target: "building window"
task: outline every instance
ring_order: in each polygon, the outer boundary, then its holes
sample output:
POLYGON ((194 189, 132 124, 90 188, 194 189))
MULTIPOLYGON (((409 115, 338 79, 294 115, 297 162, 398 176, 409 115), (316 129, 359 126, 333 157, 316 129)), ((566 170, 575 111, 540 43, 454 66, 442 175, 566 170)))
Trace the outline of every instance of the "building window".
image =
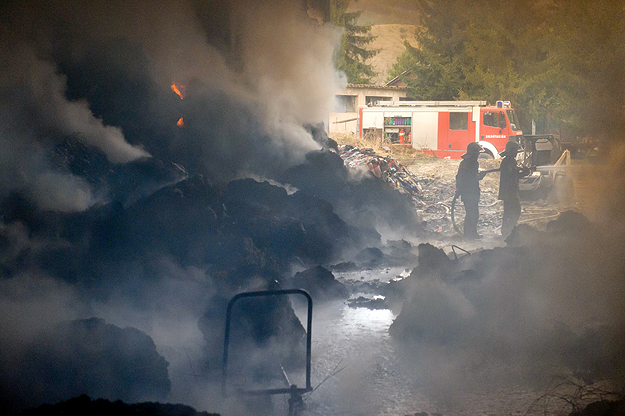
POLYGON ((355 104, 356 102, 356 96, 337 95, 335 105, 335 112, 343 113, 348 112, 356 112, 355 104))
POLYGON ((468 130, 468 119, 470 113, 466 112, 452 112, 448 114, 450 115, 449 130, 464 130, 464 131, 468 130))
POLYGON ((389 97, 373 96, 367 96, 365 97, 366 101, 366 104, 369 105, 374 105, 379 101, 391 101, 391 98, 389 97))

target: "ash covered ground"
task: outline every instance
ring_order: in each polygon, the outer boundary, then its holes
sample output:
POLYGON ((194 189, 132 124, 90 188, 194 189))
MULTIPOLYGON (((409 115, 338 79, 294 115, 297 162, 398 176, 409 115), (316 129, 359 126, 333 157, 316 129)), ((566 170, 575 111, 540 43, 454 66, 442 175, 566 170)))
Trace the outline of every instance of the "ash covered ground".
MULTIPOLYGON (((462 241, 461 236, 453 226, 451 214, 455 190, 455 177, 461 160, 443 159, 403 149, 356 147, 358 144, 366 146, 367 142, 356 143, 352 140, 346 140, 346 145, 341 146, 341 155, 345 160, 347 165, 355 169, 368 169, 368 164, 373 160, 382 160, 381 179, 386 182, 395 190, 410 197, 422 223, 422 236, 427 235, 427 241, 434 241, 439 245, 452 244, 462 241)), ((503 212, 503 203, 497 199, 499 183, 499 172, 488 173, 480 183, 481 190, 479 231, 487 239, 482 244, 491 245, 501 234, 500 229, 503 212)), ((527 224, 543 230, 549 221, 554 219, 562 212, 570 209, 581 210, 581 204, 574 201, 559 202, 552 193, 545 198, 524 198, 522 202, 522 216, 518 224, 527 224)), ((500 160, 480 159, 480 169, 487 170, 499 168, 500 160)), ((460 218, 455 224, 461 225, 463 212, 462 204, 459 200, 460 218)), ((471 242, 466 242, 471 247, 476 246, 471 242)))
MULTIPOLYGON (((458 239, 458 234, 453 228, 451 221, 451 206, 455 191, 455 178, 460 160, 433 159, 405 167, 419 179, 423 189, 423 205, 417 209, 421 217, 426 223, 426 230, 431 233, 432 240, 443 242, 458 239), (441 233, 439 238, 435 233, 441 233)), ((481 190, 479 232, 489 239, 497 239, 501 234, 501 220, 503 213, 503 203, 497 199, 499 180, 499 173, 489 173, 480 183, 481 190)), ((555 201, 551 198, 534 200, 524 199, 522 203, 522 213, 518 224, 527 224, 543 230, 549 221, 555 219, 560 213, 569 209, 577 209, 575 205, 570 203, 562 204, 555 201)), ((482 169, 487 170, 497 168, 500 162, 492 159, 480 159, 480 165, 482 169)))

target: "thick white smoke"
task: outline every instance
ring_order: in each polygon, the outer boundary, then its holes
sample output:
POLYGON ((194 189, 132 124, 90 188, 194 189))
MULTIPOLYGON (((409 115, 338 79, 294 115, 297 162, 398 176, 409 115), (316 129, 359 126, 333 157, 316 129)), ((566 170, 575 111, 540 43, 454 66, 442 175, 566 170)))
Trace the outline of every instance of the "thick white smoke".
POLYGON ((119 128, 105 125, 93 115, 85 101, 69 101, 65 96, 65 76, 59 73, 55 63, 48 57, 40 57, 41 53, 36 45, 20 40, 3 38, 0 42, 0 51, 3 57, 0 79, 0 118, 3 122, 0 132, 0 144, 2 148, 1 189, 5 192, 12 190, 25 191, 44 209, 67 211, 77 211, 84 210, 95 202, 88 184, 80 179, 51 171, 48 161, 43 154, 58 137, 71 136, 101 150, 112 163, 124 163, 150 154, 127 143, 119 128))
MULTIPOLYGON (((0 117, 4 121, 0 138, 4 155, 9 162, 1 171, 4 192, 27 188, 44 209, 81 210, 96 202, 84 182, 73 193, 70 185, 79 179, 48 175, 45 158, 33 161, 33 148, 41 148, 44 152, 58 140, 68 136, 101 150, 111 163, 124 163, 151 155, 150 147, 158 149, 162 158, 170 149, 177 149, 178 154, 195 154, 195 161, 175 160, 192 168, 203 167, 205 173, 215 174, 229 169, 264 174, 261 170, 299 161, 306 152, 319 147, 303 126, 323 121, 332 104, 334 83, 338 78, 331 62, 339 32, 328 25, 316 26, 309 22, 302 3, 273 0, 224 2, 170 1, 155 3, 145 0, 84 2, 61 0, 42 5, 38 2, 10 2, 2 8, 7 20, 0 44, 2 59, 0 117), (180 104, 195 107, 187 112, 198 115, 205 120, 196 121, 182 139, 175 131, 164 133, 166 144, 151 143, 149 136, 127 138, 119 126, 105 124, 91 113, 92 103, 82 99, 69 101, 66 95, 68 77, 60 71, 59 62, 88 62, 100 46, 121 38, 146 56, 148 73, 130 76, 151 78, 142 80, 157 86, 160 95, 140 97, 137 104, 161 119, 178 116, 179 110, 162 99, 172 83, 188 86, 189 96, 195 97, 180 104), (40 196, 39 190, 48 185, 53 177, 64 183, 52 188, 66 194, 52 199, 40 196), (201 113, 207 100, 226 114, 228 126, 216 118, 222 115, 201 113), (22 181, 12 181, 17 171, 22 181), (42 173, 47 182, 38 180, 42 173)), ((115 71, 134 73, 122 63, 107 76, 114 76, 115 71)), ((97 85, 105 91, 108 85, 97 85)))
MULTIPOLYGON (((404 358, 430 395, 446 406, 461 406, 473 394, 498 395, 501 391, 531 388, 537 400, 542 392, 556 396, 553 403, 561 403, 559 398, 578 399, 574 384, 555 390, 560 383, 578 383, 589 390, 601 388, 620 393, 625 382, 623 351, 625 347, 625 312, 623 305, 625 290, 623 251, 623 197, 620 186, 623 182, 621 148, 617 146, 612 149, 615 157, 604 165, 591 166, 580 180, 591 182, 590 194, 578 197, 595 199, 597 220, 586 223, 582 217, 570 216, 544 233, 528 230, 520 234, 513 246, 475 252, 461 261, 459 270, 417 273, 410 288, 409 301, 404 303, 400 314, 391 328, 391 334, 407 346, 404 358)), ((597 399, 590 394, 587 399, 597 399)))
POLYGON ((3 118, 10 124, 24 124, 23 130, 36 129, 41 134, 57 131, 64 134, 74 134, 86 143, 101 149, 113 163, 127 162, 142 157, 149 156, 146 152, 130 145, 125 141, 122 132, 116 127, 103 125, 102 121, 95 118, 88 107, 88 103, 84 101, 69 101, 65 96, 66 80, 52 61, 40 56, 36 46, 22 40, 9 39, 16 44, 0 44, 0 50, 5 57, 2 74, 0 78, 3 98, 3 118))
MULTIPOLYGON (((96 1, 54 0, 47 2, 9 0, 0 6, 0 199, 16 192, 34 202, 36 209, 27 204, 19 211, 81 212, 100 202, 108 202, 106 186, 96 187, 102 176, 85 174, 100 158, 86 159, 78 171, 72 173, 51 156, 69 140, 101 153, 110 166, 118 167, 151 156, 184 165, 191 174, 203 173, 211 180, 257 175, 266 178, 302 161, 305 153, 320 147, 304 126, 324 121, 333 103, 333 87, 338 78, 331 60, 340 32, 328 25, 319 26, 309 23, 302 2, 263 1, 96 1), (187 93, 182 101, 170 91, 170 84, 185 85, 187 93), (128 122, 125 126, 110 123, 110 108, 118 119, 128 122), (129 92, 114 89, 130 84, 139 88, 129 92), (177 128, 174 121, 184 115, 185 128, 177 128)), ((63 284, 32 270, 17 275, 3 268, 0 303, 4 340, 0 349, 16 354, 2 363, 5 370, 19 354, 19 347, 62 321, 96 316, 117 327, 134 326, 150 335, 170 364, 171 399, 215 408, 218 399, 206 398, 207 390, 219 391, 200 377, 206 342, 196 323, 214 294, 208 270, 180 265, 160 255, 134 262, 115 259, 112 266, 94 259, 96 272, 104 281, 80 282, 95 285, 79 295, 71 284, 63 284), (109 294, 95 300, 89 296, 101 290, 109 294)), ((7 264, 20 264, 23 269, 35 269, 51 244, 67 244, 67 250, 50 255, 54 264, 63 263, 63 257, 88 246, 90 242, 64 241, 76 237, 70 229, 65 236, 36 237, 38 230, 28 229, 21 223, 0 218, 1 236, 10 240, 0 253, 7 264)), ((61 152, 61 163, 75 155, 61 152)), ((215 340, 223 336, 217 327, 215 340)))

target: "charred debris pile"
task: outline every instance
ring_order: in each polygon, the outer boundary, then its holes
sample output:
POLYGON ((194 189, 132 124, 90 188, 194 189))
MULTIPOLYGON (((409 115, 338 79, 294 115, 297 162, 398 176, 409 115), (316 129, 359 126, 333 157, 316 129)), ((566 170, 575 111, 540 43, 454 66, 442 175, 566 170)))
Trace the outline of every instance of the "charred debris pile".
MULTIPOLYGON (((214 184, 202 175, 189 175, 183 166, 150 157, 123 165, 111 165, 98 150, 68 139, 54 147, 56 169, 85 179, 109 201, 79 212, 50 211, 39 208, 27 193, 14 192, 0 202, 0 282, 3 286, 3 307, 21 296, 23 284, 41 279, 76 294, 80 301, 74 306, 82 319, 53 323, 25 340, 0 344, 2 355, 8 359, 0 361, 0 408, 9 411, 65 400, 80 394, 130 402, 165 399, 171 388, 167 360, 157 352, 151 336, 133 328, 120 328, 97 317, 90 305, 112 301, 138 311, 159 313, 160 304, 175 302, 166 287, 181 285, 193 292, 186 302, 200 305, 195 319, 204 336, 206 377, 217 379, 222 350, 225 310, 229 298, 243 291, 300 287, 310 290, 316 300, 349 297, 349 290, 335 280, 330 268, 382 266, 394 258, 381 253, 397 253, 399 249, 383 244, 376 227, 402 229, 415 235, 420 232, 420 222, 409 200, 374 177, 353 181, 338 154, 329 150, 312 151, 303 163, 286 168, 275 180, 240 179, 214 184), (106 364, 108 377, 93 372, 106 364)), ((303 328, 288 301, 268 300, 261 308, 270 318, 258 313, 258 305, 245 305, 239 324, 250 331, 233 334, 242 357, 257 346, 301 344, 303 328)), ((287 361, 301 366, 301 357, 293 356, 287 361)), ((415 262, 410 246, 403 254, 415 262)))
POLYGON ((342 145, 338 148, 340 154, 344 161, 346 166, 353 168, 359 166, 366 167, 372 175, 385 181, 394 189, 401 193, 409 195, 418 207, 425 205, 422 201, 423 193, 423 188, 415 175, 390 156, 383 156, 376 154, 374 150, 370 148, 364 148, 360 149, 350 145, 342 145))
MULTIPOLYGON (((612 392, 613 397, 621 397, 625 381, 625 332, 623 326, 622 301, 625 285, 623 278, 625 267, 621 254, 624 247, 620 233, 590 221, 576 211, 566 211, 548 224, 544 232, 525 225, 518 226, 506 240, 506 246, 469 253, 458 250, 450 255, 428 243, 419 245, 418 265, 407 278, 389 283, 384 291, 386 306, 399 313, 389 330, 391 336, 413 355, 430 364, 430 370, 443 367, 451 371, 460 383, 487 385, 495 380, 504 380, 513 372, 515 380, 548 389, 560 383, 553 380, 571 380, 590 391, 612 392)), ((553 394, 552 399, 565 398, 570 392, 553 394)), ((597 400, 601 395, 589 394, 584 398, 597 400)))
MULTIPOLYGON (((286 169, 275 182, 240 179, 217 186, 200 175, 188 176, 181 167, 157 161, 126 167, 124 172, 96 169, 91 161, 98 153, 82 147, 62 165, 93 181, 113 182, 115 178, 155 177, 156 191, 118 191, 127 198, 76 213, 42 211, 24 195, 15 194, 2 202, 2 284, 7 288, 34 270, 75 289, 86 304, 111 298, 148 310, 171 296, 160 288, 171 279, 192 287, 203 304, 196 318, 206 346, 206 377, 218 377, 225 311, 228 299, 241 291, 301 287, 313 294, 316 302, 363 293, 385 297, 352 302, 355 307, 390 308, 399 314, 390 328, 391 337, 418 352, 425 345, 452 354, 459 350, 475 359, 488 350, 489 360, 524 365, 532 375, 549 368, 563 368, 582 380, 621 379, 623 332, 611 315, 621 302, 622 284, 621 238, 578 215, 568 211, 542 231, 521 224, 506 242, 508 246, 470 253, 459 251, 452 257, 428 243, 415 247, 403 240, 382 242, 376 226, 403 223, 418 233, 421 227, 412 202, 373 175, 353 182, 341 156, 329 151, 310 152, 303 163, 286 169), (415 267, 408 278, 388 282, 340 282, 333 277, 349 271, 397 266, 415 267), (602 304, 605 315, 596 317, 599 324, 587 325, 588 305, 602 304), (171 265, 197 271, 194 279, 170 274, 171 265), (530 366, 538 353, 543 359, 537 367, 530 366), (544 303, 531 297, 545 292, 544 303), (575 319, 559 319, 575 310, 575 319), (378 215, 394 211, 397 217, 378 215), (558 309, 552 319, 550 307, 558 309)), ((157 353, 151 336, 131 328, 122 329, 96 318, 62 322, 3 355, 10 358, 0 363, 1 407, 10 410, 65 400, 81 394, 124 401, 164 400, 170 388, 166 359, 157 353), (94 364, 107 362, 111 368, 108 379, 93 373, 94 364), (69 370, 85 383, 73 384, 76 379, 39 376, 64 374, 69 370), (136 370, 128 380, 128 369, 139 365, 136 370), (42 394, 33 401, 32 390, 42 394)), ((246 305, 238 326, 250 330, 235 334, 238 356, 245 356, 256 347, 281 345, 297 351, 304 331, 289 302, 270 300, 262 305, 246 305), (269 324, 259 319, 259 307, 272 317, 269 324)), ((301 364, 301 356, 292 356, 286 366, 301 364)))
POLYGON ((384 246, 378 228, 394 229, 414 238, 422 232, 421 223, 409 200, 374 178, 352 180, 341 158, 334 152, 323 150, 310 152, 303 163, 286 169, 274 180, 239 179, 224 183, 213 183, 202 175, 191 175, 180 165, 152 158, 140 160, 123 165, 111 165, 96 149, 66 141, 56 148, 59 171, 67 172, 96 185, 104 201, 82 212, 51 211, 40 209, 27 193, 13 192, 0 202, 2 248, 1 277, 8 278, 37 267, 53 277, 96 291, 116 282, 101 278, 116 264, 133 261, 142 261, 160 254, 169 256, 180 265, 208 267, 213 273, 237 276, 237 269, 272 270, 281 276, 295 264, 301 269, 321 265, 327 266, 349 260, 363 248, 384 246), (27 244, 35 239, 42 244, 27 244))
POLYGON ((153 340, 143 332, 133 328, 122 328, 106 323, 102 319, 92 318, 65 322, 53 326, 20 347, 21 351, 17 359, 4 364, 2 371, 2 404, 9 408, 5 410, 25 408, 41 403, 55 403, 87 393, 92 397, 133 402, 139 400, 162 400, 172 388, 168 375, 168 363, 157 351, 153 340))
MULTIPOLYGON (((361 169, 367 171, 372 176, 387 184, 392 189, 410 199, 421 221, 424 235, 437 240, 453 238, 455 233, 451 221, 451 207, 455 191, 455 175, 458 164, 451 160, 446 160, 444 165, 436 163, 442 172, 433 172, 428 168, 423 168, 431 163, 423 163, 409 168, 401 163, 391 155, 380 155, 371 148, 357 148, 351 145, 342 145, 337 148, 347 167, 357 170, 361 169)), ((482 195, 480 224, 482 228, 496 229, 500 214, 496 208, 497 202, 496 193, 490 182, 483 190, 482 195)))
POLYGON ((120 416, 220 416, 215 413, 199 412, 189 406, 178 404, 163 404, 151 402, 145 402, 133 404, 126 404, 121 401, 111 401, 104 399, 98 399, 92 400, 88 395, 81 395, 75 398, 55 404, 48 404, 21 412, 20 416, 76 416, 81 415, 106 416, 114 414, 120 416))

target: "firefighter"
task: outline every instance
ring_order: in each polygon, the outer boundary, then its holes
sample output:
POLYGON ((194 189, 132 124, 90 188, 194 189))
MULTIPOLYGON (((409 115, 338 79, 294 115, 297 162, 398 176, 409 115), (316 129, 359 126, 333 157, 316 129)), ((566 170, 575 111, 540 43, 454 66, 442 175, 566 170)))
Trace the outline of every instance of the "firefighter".
POLYGON ((479 217, 479 206, 480 192, 479 181, 485 176, 485 172, 480 172, 479 168, 478 157, 483 150, 481 146, 475 142, 468 144, 466 153, 461 156, 462 160, 459 166, 456 178, 456 194, 460 196, 465 208, 464 229, 464 238, 468 240, 482 238, 477 231, 477 225, 479 217))
POLYGON ((521 147, 515 142, 509 141, 506 145, 505 150, 500 154, 504 157, 499 168, 500 172, 500 179, 498 199, 503 201, 504 208, 501 231, 503 238, 507 237, 512 231, 512 229, 516 226, 521 213, 521 208, 519 192, 519 178, 529 174, 529 169, 517 165, 516 157, 521 147))

